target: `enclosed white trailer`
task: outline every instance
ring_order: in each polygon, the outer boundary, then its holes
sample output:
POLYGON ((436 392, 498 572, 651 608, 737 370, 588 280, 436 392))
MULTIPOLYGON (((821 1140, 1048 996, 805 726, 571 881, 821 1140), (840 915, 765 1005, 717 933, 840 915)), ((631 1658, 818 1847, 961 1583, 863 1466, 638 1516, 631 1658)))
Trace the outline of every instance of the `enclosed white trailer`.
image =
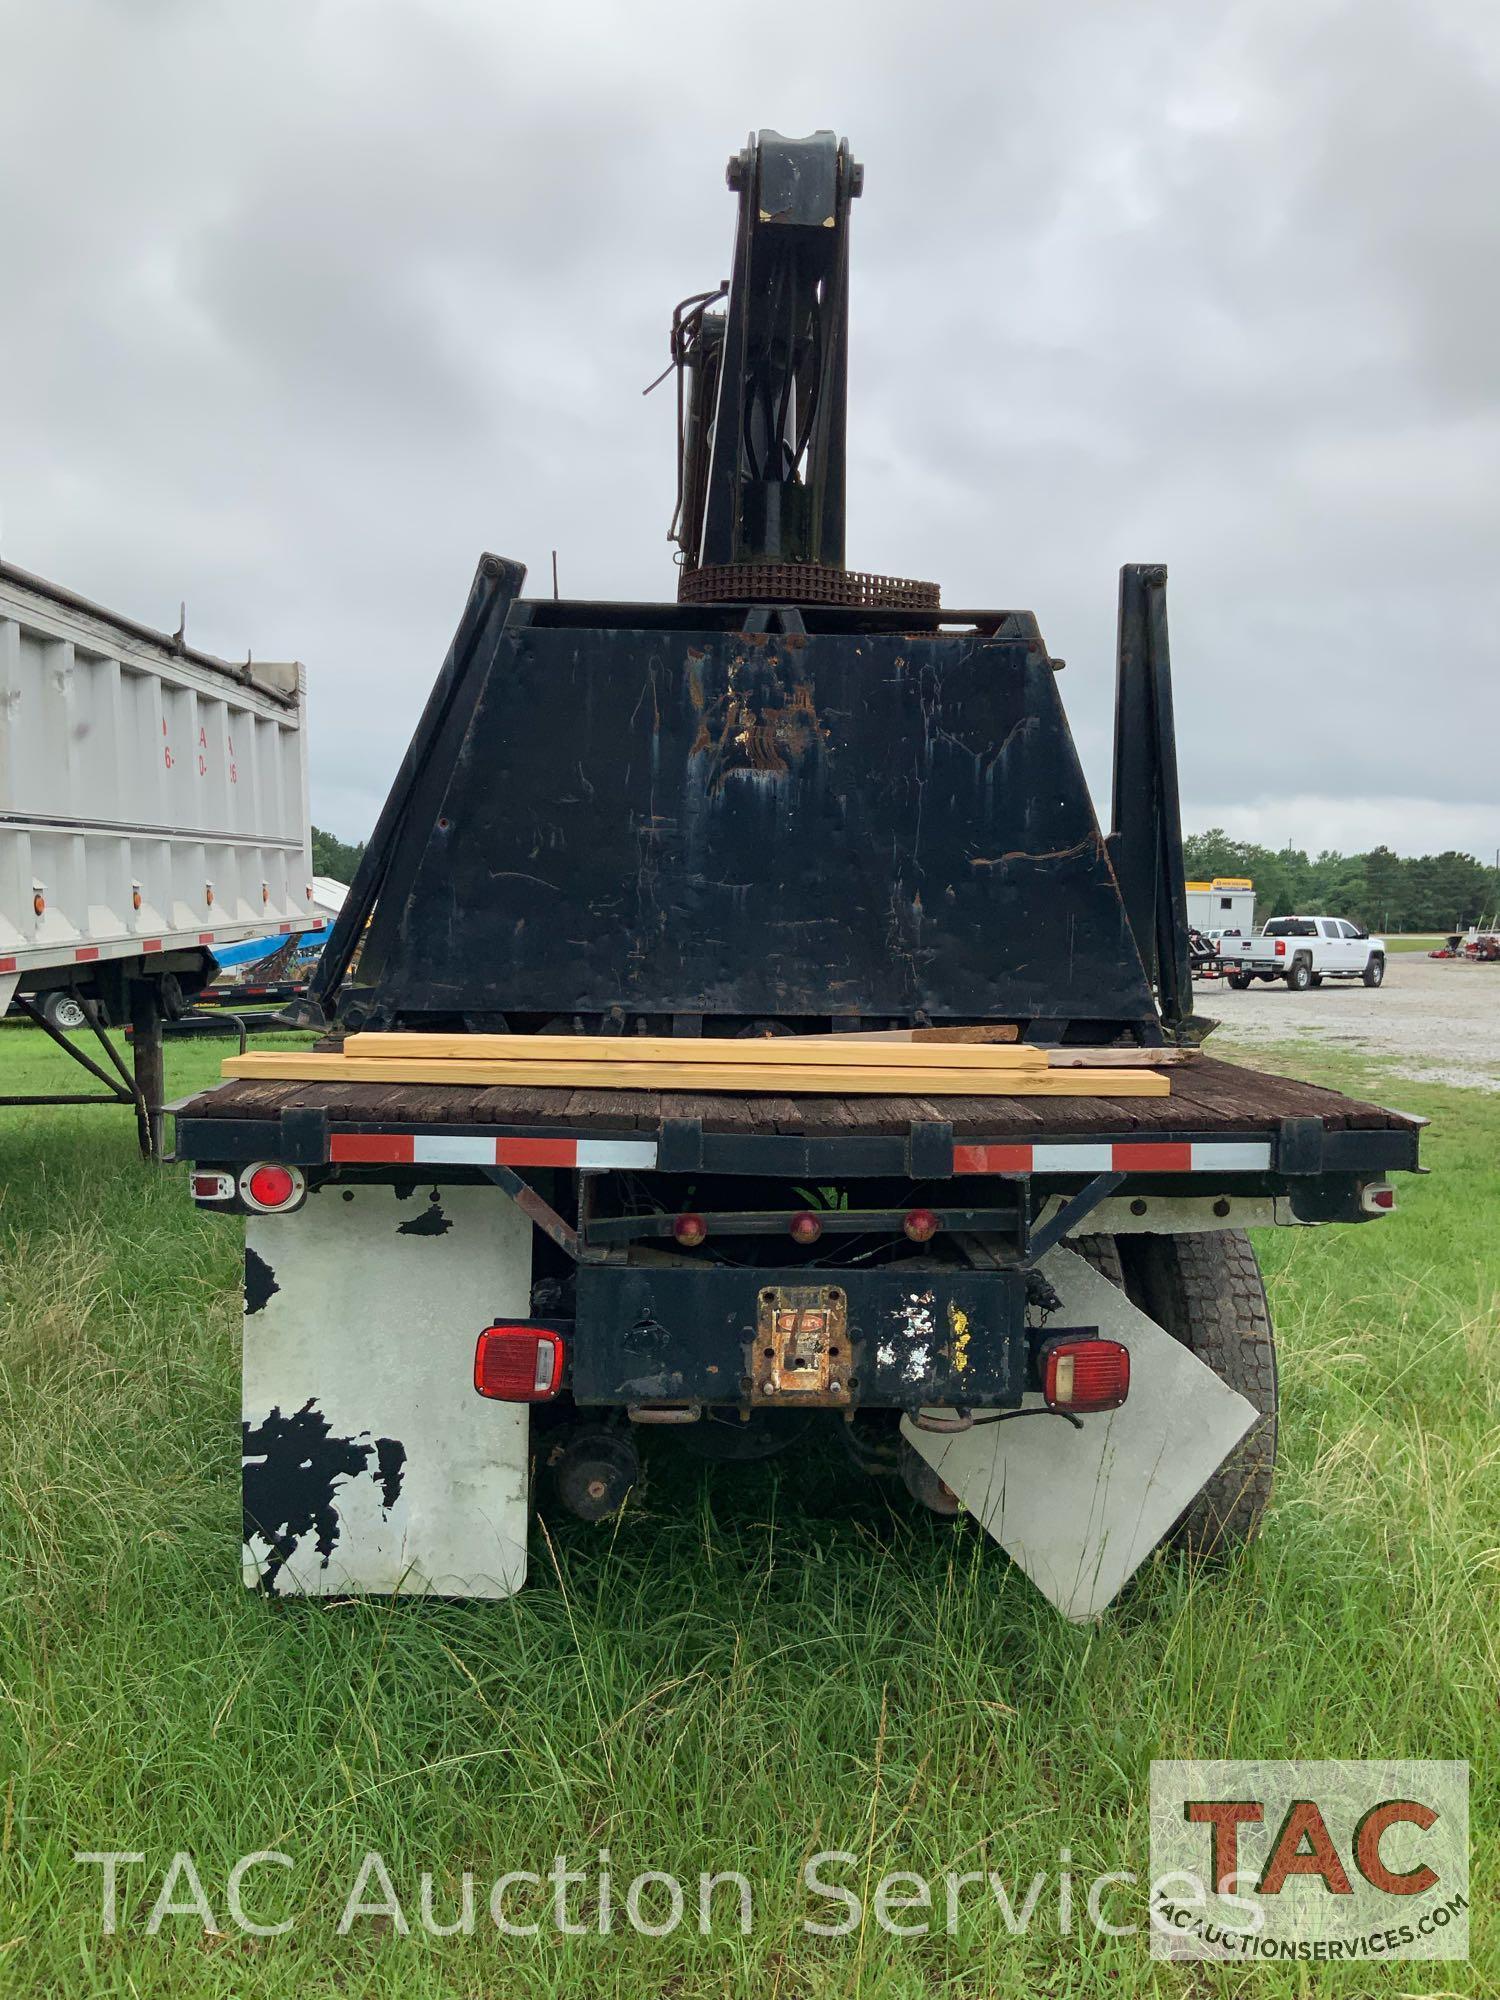
POLYGON ((257 935, 289 934, 315 926, 307 797, 304 670, 299 663, 229 663, 98 607, 51 583, 0 562, 0 1014, 19 995, 57 1024, 60 1010, 120 1024, 129 1017, 148 1042, 152 1022, 179 1009, 212 973, 213 948, 257 935))
POLYGON ((1254 932, 1255 893, 1253 883, 1247 878, 1216 877, 1208 881, 1189 881, 1185 884, 1188 922, 1193 928, 1213 937, 1223 934, 1249 936, 1254 932))

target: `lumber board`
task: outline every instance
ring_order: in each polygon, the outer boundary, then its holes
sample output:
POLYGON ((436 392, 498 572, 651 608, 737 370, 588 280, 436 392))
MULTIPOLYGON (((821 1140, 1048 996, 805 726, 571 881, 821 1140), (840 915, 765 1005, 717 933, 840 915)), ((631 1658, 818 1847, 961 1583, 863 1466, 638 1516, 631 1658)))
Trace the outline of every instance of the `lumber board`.
POLYGON ((347 1059, 391 1062, 432 1061, 555 1062, 626 1068, 642 1064, 702 1067, 725 1066, 777 1070, 801 1067, 824 1069, 863 1066, 945 1072, 954 1069, 1042 1071, 1048 1067, 1047 1051, 1031 1045, 885 1044, 873 1049, 832 1037, 732 1039, 643 1036, 501 1035, 409 1032, 353 1034, 346 1040, 342 1052, 347 1059))
POLYGON ((1200 1060, 1199 1049, 1182 1046, 1156 1048, 1134 1047, 1092 1047, 1083 1044, 1047 1049, 1048 1066, 1061 1069, 1088 1068, 1156 1069, 1182 1066, 1200 1060))
POLYGON ((787 1040, 825 1044, 831 1041, 854 1043, 862 1042, 917 1045, 1014 1044, 1019 1042, 1019 1027, 1013 1023, 987 1023, 957 1027, 924 1027, 883 1030, 849 1030, 820 1035, 776 1038, 783 1046, 787 1040))
POLYGON ((610 1063, 473 1060, 392 1060, 333 1055, 258 1052, 224 1059, 224 1077, 288 1081, 329 1081, 621 1090, 684 1090, 763 1094, 815 1093, 841 1095, 910 1094, 918 1081, 934 1096, 1156 1097, 1169 1095, 1167 1076, 1147 1071, 1053 1070, 1049 1068, 963 1069, 915 1073, 910 1069, 846 1065, 832 1067, 708 1064, 610 1063))

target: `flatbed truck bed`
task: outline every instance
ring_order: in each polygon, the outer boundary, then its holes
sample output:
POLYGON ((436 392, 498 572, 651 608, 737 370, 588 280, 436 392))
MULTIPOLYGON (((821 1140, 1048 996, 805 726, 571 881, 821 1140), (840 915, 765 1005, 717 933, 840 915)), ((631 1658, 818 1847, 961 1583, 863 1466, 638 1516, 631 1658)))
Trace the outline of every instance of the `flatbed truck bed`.
MULTIPOLYGON (((1416 1168, 1421 1119, 1323 1087, 1204 1056, 1173 1069, 1169 1098, 1098 1097, 1036 1100, 1014 1097, 778 1096, 361 1083, 229 1081, 176 1106, 179 1156, 207 1160, 283 1159, 300 1165, 361 1164, 361 1150, 340 1142, 423 1134, 505 1139, 592 1139, 614 1133, 655 1142, 661 1170, 796 1174, 848 1174, 1063 1171, 1059 1147, 1085 1143, 1092 1151, 1073 1171, 1085 1172, 1102 1144, 1124 1147, 1121 1165, 1131 1176, 1193 1171, 1301 1185, 1330 1174, 1363 1178, 1416 1168), (1042 1146, 1041 1164, 1007 1150, 1042 1146), (975 1149, 994 1149, 1006 1162, 975 1159, 975 1149), (1232 1143, 1238 1149, 1215 1156, 1211 1148, 1232 1143)), ((366 1143, 362 1164, 378 1164, 378 1148, 366 1143)))

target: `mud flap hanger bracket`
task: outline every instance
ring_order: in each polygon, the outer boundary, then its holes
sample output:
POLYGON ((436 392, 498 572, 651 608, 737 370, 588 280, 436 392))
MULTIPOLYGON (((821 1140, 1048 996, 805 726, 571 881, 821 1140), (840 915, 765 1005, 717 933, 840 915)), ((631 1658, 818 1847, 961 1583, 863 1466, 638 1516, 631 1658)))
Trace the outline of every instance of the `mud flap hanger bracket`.
POLYGON ((1074 1232, 1100 1204, 1115 1192, 1125 1179, 1123 1171, 1106 1171, 1098 1174, 1059 1208, 1046 1223, 1028 1236, 1024 1262, 1035 1264, 1066 1237, 1074 1232))

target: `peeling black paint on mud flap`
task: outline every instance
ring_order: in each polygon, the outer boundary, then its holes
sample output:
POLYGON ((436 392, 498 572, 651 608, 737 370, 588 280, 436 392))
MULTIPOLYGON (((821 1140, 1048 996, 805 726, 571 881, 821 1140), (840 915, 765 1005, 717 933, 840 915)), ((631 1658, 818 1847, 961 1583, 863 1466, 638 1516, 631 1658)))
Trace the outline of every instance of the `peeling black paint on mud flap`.
POLYGON ((247 1245, 244 1260, 244 1313, 249 1316, 262 1310, 273 1294, 280 1290, 272 1267, 252 1248, 247 1245))
POLYGON ((445 1214, 438 1199, 437 1190, 433 1190, 428 1206, 418 1215, 398 1224, 396 1233, 414 1236, 440 1236, 452 1229, 453 1224, 445 1214))
POLYGON ((262 1588, 274 1591, 276 1578, 307 1534, 316 1532, 315 1547, 325 1570, 339 1537, 340 1523, 334 1503, 339 1481, 370 1474, 380 1485, 383 1510, 388 1516, 402 1490, 407 1453, 401 1441, 385 1437, 371 1440, 368 1433, 338 1438, 313 1398, 288 1417, 276 1406, 262 1422, 242 1424, 243 1478, 243 1539, 248 1546, 256 1536, 270 1547, 262 1577, 262 1588))

